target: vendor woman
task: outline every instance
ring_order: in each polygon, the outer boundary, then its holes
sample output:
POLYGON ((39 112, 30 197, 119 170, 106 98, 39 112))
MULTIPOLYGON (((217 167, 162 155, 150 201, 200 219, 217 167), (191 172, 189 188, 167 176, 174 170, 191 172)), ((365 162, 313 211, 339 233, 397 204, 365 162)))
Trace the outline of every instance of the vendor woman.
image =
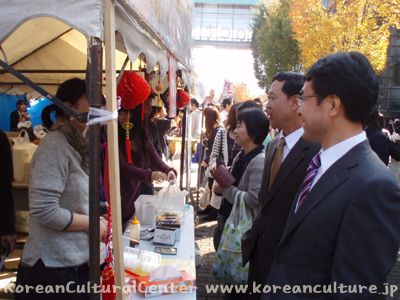
POLYGON ((165 164, 157 153, 152 143, 149 139, 147 128, 147 118, 142 119, 142 104, 140 104, 133 109, 127 110, 121 107, 118 113, 119 117, 118 128, 119 152, 120 170, 120 176, 122 215, 122 220, 123 230, 125 230, 129 224, 129 220, 133 217, 135 210, 134 204, 140 194, 140 186, 141 182, 148 184, 158 181, 166 181, 175 182, 177 173, 176 170, 165 164), (126 123, 131 123, 133 126, 129 133, 130 142, 131 162, 129 162, 128 153, 126 153, 126 127, 126 123), (153 171, 149 168, 145 168, 146 161, 160 171, 153 171))
MULTIPOLYGON (((84 137, 88 131, 87 126, 66 113, 53 103, 44 118, 44 125, 52 130, 42 140, 31 161, 29 191, 29 234, 22 255, 18 272, 16 289, 28 286, 34 289, 25 289, 20 293, 15 293, 15 300, 28 299, 52 300, 57 299, 90 299, 90 293, 77 293, 77 286, 86 285, 89 280, 89 187, 89 148, 88 139, 84 137), (69 290, 76 292, 52 293, 44 293, 35 287, 40 286, 63 286, 65 291, 69 290), (56 122, 52 125, 50 115, 53 110, 56 114, 56 122)), ((61 84, 55 96, 80 114, 89 112, 89 104, 84 80, 73 78, 61 84)), ((107 224, 103 219, 100 223, 100 239, 104 242, 107 231, 107 224)))

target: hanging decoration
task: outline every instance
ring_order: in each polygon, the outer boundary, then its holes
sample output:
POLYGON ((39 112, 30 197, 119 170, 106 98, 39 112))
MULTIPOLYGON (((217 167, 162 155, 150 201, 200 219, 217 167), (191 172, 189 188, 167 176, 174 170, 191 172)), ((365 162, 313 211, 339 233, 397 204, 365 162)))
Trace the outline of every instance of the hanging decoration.
POLYGON ((104 172, 104 182, 105 194, 106 200, 108 204, 108 213, 107 217, 108 221, 108 228, 105 242, 106 246, 106 257, 105 261, 107 264, 106 268, 102 272, 102 300, 114 300, 116 295, 115 290, 113 287, 115 284, 115 274, 112 265, 113 260, 112 251, 112 224, 111 213, 110 190, 109 160, 108 149, 108 143, 105 144, 106 150, 104 172))
POLYGON ((129 135, 129 131, 133 128, 133 124, 129 122, 130 118, 130 112, 129 110, 134 108, 138 105, 142 104, 142 123, 144 119, 145 108, 143 104, 150 94, 150 86, 143 78, 138 75, 133 71, 126 71, 122 76, 117 88, 117 94, 121 99, 121 106, 128 110, 128 122, 123 123, 123 127, 126 131, 126 159, 129 163, 133 164, 131 156, 131 151, 129 135))
POLYGON ((182 108, 187 105, 190 101, 190 96, 186 91, 178 89, 177 92, 177 104, 176 104, 178 108, 182 108))

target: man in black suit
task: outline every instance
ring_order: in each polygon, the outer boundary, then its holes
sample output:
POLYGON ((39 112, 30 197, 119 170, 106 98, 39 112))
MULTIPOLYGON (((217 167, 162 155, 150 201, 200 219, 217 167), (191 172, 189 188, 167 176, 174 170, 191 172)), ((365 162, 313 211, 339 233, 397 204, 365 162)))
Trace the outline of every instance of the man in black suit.
MULTIPOLYGON (((303 132, 303 120, 297 111, 299 107, 297 102, 297 98, 304 84, 304 74, 289 72, 281 72, 274 76, 268 94, 269 100, 267 104, 267 108, 271 126, 282 129, 280 134, 267 145, 266 156, 261 188, 259 196, 260 204, 257 215, 252 227, 242 238, 242 254, 244 262, 250 261, 248 283, 250 288, 264 284, 274 257, 276 248, 283 234, 288 215, 298 189, 303 180, 308 166, 312 158, 320 149, 319 143, 309 143, 302 138, 303 132)), ((260 299, 261 293, 249 293, 250 299, 260 299)))
POLYGON ((299 99, 300 112, 304 121, 304 139, 310 141, 320 141, 322 150, 314 157, 308 169, 307 174, 293 204, 283 236, 276 250, 274 261, 269 273, 262 299, 282 299, 286 300, 317 299, 355 299, 372 300, 385 299, 387 293, 386 277, 396 261, 399 248, 400 230, 400 188, 394 177, 370 147, 363 128, 367 119, 374 109, 377 101, 379 88, 378 80, 370 64, 365 56, 357 52, 329 54, 311 66, 306 75, 302 95, 299 99), (268 289, 273 286, 282 288, 275 288, 275 292, 268 289))
POLYGON ((30 117, 26 111, 27 106, 25 101, 23 100, 18 100, 16 105, 17 109, 10 114, 10 131, 17 130, 18 130, 18 124, 19 122, 23 122, 29 120, 30 117))

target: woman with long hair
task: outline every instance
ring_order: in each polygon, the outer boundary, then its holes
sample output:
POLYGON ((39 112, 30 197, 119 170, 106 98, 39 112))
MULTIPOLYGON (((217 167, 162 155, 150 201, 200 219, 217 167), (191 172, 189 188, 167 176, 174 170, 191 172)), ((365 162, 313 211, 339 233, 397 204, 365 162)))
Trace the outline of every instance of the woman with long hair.
MULTIPOLYGON (((206 152, 205 157, 201 164, 202 167, 208 167, 208 171, 212 170, 209 167, 211 153, 212 151, 215 138, 218 132, 221 131, 226 132, 220 118, 220 114, 217 108, 213 106, 209 106, 204 109, 203 113, 205 118, 205 136, 207 139, 207 148, 206 152)), ((207 175, 211 172, 206 172, 206 175, 208 178, 208 185, 211 190, 214 180, 214 179, 211 175, 207 175)), ((202 211, 199 211, 198 214, 209 214, 212 212, 212 208, 210 205, 202 211)), ((210 195, 211 198, 211 192, 210 195)))
MULTIPOLYGON (((231 107, 227 118, 226 131, 224 132, 220 130, 217 134, 213 145, 212 152, 210 156, 210 169, 214 170, 218 167, 218 163, 228 167, 232 166, 233 161, 237 154, 241 151, 242 147, 236 143, 234 130, 236 129, 237 117, 237 109, 243 102, 235 102, 231 107)), ((212 192, 210 205, 211 205, 213 209, 209 216, 202 219, 205 221, 212 221, 217 220, 218 213, 221 203, 221 195, 218 195, 212 192)), ((211 191, 213 189, 210 187, 211 191)))
POLYGON ((122 217, 123 230, 127 227, 129 221, 133 216, 135 212, 135 208, 134 203, 140 194, 140 182, 150 184, 155 181, 169 180, 171 182, 175 182, 177 173, 175 169, 171 168, 162 161, 149 138, 147 130, 147 119, 142 119, 141 115, 143 103, 128 111, 121 106, 119 113, 118 131, 120 170, 122 217), (125 123, 130 123, 134 126, 129 130, 130 148, 132 162, 129 161, 126 146, 126 131, 123 127, 125 123), (149 163, 159 171, 154 171, 149 168, 145 168, 146 162, 149 163))
MULTIPOLYGON (((17 285, 35 287, 39 285, 49 286, 62 285, 72 291, 76 290, 76 286, 86 285, 89 280, 89 188, 89 146, 87 137, 88 129, 87 124, 79 122, 53 103, 42 116, 46 127, 51 128, 50 133, 43 138, 32 159, 30 170, 29 197, 30 214, 29 225, 29 233, 22 255, 17 278, 17 285), (56 122, 52 125, 50 115, 55 110, 56 122)), ((55 96, 78 113, 89 113, 89 103, 84 80, 73 78, 60 85, 55 96)), ((15 293, 15 299, 55 299, 54 293, 40 293, 36 289, 21 293, 15 293)), ((56 299, 89 299, 90 293, 66 293, 58 293, 56 299)), ((100 239, 104 242, 107 231, 107 221, 100 220, 100 239)))

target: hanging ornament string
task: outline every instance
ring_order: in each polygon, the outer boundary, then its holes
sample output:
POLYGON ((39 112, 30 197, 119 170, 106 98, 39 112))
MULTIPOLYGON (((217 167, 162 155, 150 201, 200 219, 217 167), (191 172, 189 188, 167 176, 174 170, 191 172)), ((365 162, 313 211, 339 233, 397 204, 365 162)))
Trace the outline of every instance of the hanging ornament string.
POLYGON ((114 300, 116 296, 115 290, 113 287, 115 284, 115 273, 113 269, 112 240, 112 224, 111 213, 110 190, 110 181, 109 166, 109 162, 108 143, 105 144, 106 150, 105 160, 104 177, 104 182, 105 194, 106 200, 108 204, 108 213, 107 217, 108 221, 108 226, 107 233, 105 241, 106 247, 106 257, 105 262, 107 263, 107 267, 102 271, 102 300, 114 300))
POLYGON ((128 121, 122 124, 123 127, 126 131, 125 148, 126 146, 126 159, 129 163, 134 164, 132 160, 131 149, 130 141, 129 132, 133 127, 133 124, 129 121, 130 119, 130 111, 128 108, 128 121))

